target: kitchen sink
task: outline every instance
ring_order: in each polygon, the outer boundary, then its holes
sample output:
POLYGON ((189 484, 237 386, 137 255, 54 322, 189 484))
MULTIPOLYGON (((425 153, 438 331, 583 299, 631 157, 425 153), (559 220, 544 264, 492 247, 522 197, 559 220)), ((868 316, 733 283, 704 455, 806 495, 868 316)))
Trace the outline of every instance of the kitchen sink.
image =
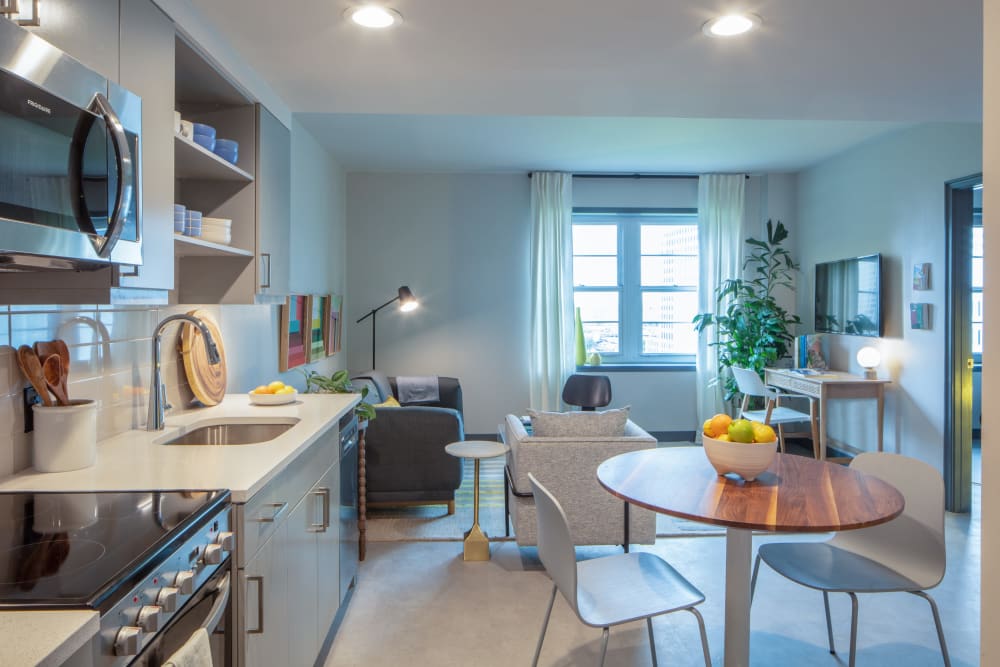
POLYGON ((290 429, 298 423, 299 419, 290 419, 270 420, 265 422, 255 421, 228 421, 195 426, 190 430, 179 436, 161 443, 165 445, 241 445, 261 443, 275 439, 290 429))

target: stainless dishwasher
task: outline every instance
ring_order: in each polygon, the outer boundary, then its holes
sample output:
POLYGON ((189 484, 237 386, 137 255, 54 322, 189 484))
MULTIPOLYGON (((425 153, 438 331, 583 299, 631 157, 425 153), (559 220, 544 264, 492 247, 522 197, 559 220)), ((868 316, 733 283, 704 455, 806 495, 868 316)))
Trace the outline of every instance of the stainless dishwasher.
POLYGON ((358 466, 359 462, 358 431, 358 422, 353 410, 349 414, 342 417, 339 424, 340 434, 340 510, 339 514, 340 528, 340 602, 342 603, 354 582, 358 567, 359 547, 358 516, 358 466))

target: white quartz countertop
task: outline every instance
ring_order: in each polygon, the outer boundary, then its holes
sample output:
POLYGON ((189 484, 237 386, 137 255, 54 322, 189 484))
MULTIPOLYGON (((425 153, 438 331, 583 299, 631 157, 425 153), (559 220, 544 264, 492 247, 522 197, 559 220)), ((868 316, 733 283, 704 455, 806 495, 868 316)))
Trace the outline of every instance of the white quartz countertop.
POLYGON ((131 431, 98 443, 97 465, 83 470, 54 473, 41 473, 31 469, 0 480, 0 491, 26 491, 187 490, 230 489, 234 503, 244 503, 279 473, 331 426, 336 427, 338 420, 360 400, 359 394, 321 394, 299 395, 294 403, 278 406, 254 406, 245 394, 230 394, 216 407, 172 411, 166 418, 166 428, 160 432, 131 431), (160 444, 201 425, 237 420, 267 421, 296 418, 299 422, 277 438, 263 443, 225 446, 167 445, 160 444))
POLYGON ((7 667, 38 666, 46 667, 61 665, 94 636, 99 630, 99 614, 95 611, 81 610, 59 611, 0 612, 0 664, 7 667))

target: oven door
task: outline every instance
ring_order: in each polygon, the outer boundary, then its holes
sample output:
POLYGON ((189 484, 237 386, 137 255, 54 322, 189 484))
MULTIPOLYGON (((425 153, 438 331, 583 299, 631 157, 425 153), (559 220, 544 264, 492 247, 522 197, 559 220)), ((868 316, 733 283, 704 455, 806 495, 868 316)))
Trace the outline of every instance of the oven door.
POLYGON ((231 667, 234 663, 232 656, 232 627, 233 620, 231 598, 231 572, 228 564, 216 572, 154 638, 129 666, 160 667, 197 631, 203 627, 208 632, 212 649, 213 667, 231 667))

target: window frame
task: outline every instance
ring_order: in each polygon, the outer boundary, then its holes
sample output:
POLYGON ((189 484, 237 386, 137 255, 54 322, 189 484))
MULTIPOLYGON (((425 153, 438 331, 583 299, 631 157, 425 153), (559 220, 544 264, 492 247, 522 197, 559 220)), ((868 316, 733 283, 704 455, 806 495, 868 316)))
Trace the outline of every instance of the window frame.
MULTIPOLYGON (((975 294, 983 294, 983 286, 979 287, 971 286, 970 302, 969 306, 970 326, 970 334, 976 324, 983 324, 982 320, 976 320, 972 303, 975 294)), ((982 208, 973 208, 973 215, 972 234, 976 228, 983 229, 982 208)), ((976 352, 972 351, 973 362, 976 364, 982 364, 982 352, 976 352)), ((984 255, 975 255, 974 243, 969 243, 973 248, 970 261, 977 259, 984 259, 984 255)), ((969 340, 971 350, 973 341, 969 340)), ((982 251, 985 252, 985 247, 982 251)))
POLYGON ((642 286, 641 281, 642 256, 641 231, 643 224, 658 224, 666 226, 698 226, 698 212, 696 208, 636 208, 574 207, 572 211, 572 225, 616 225, 618 249, 617 255, 618 286, 577 286, 575 276, 573 282, 574 301, 577 292, 617 292, 619 304, 619 351, 616 355, 602 353, 602 367, 610 366, 625 369, 651 367, 693 367, 696 361, 696 350, 688 354, 676 353, 642 353, 643 294, 647 292, 672 293, 697 293, 698 286, 642 286), (669 216, 678 218, 674 221, 655 219, 669 216))

